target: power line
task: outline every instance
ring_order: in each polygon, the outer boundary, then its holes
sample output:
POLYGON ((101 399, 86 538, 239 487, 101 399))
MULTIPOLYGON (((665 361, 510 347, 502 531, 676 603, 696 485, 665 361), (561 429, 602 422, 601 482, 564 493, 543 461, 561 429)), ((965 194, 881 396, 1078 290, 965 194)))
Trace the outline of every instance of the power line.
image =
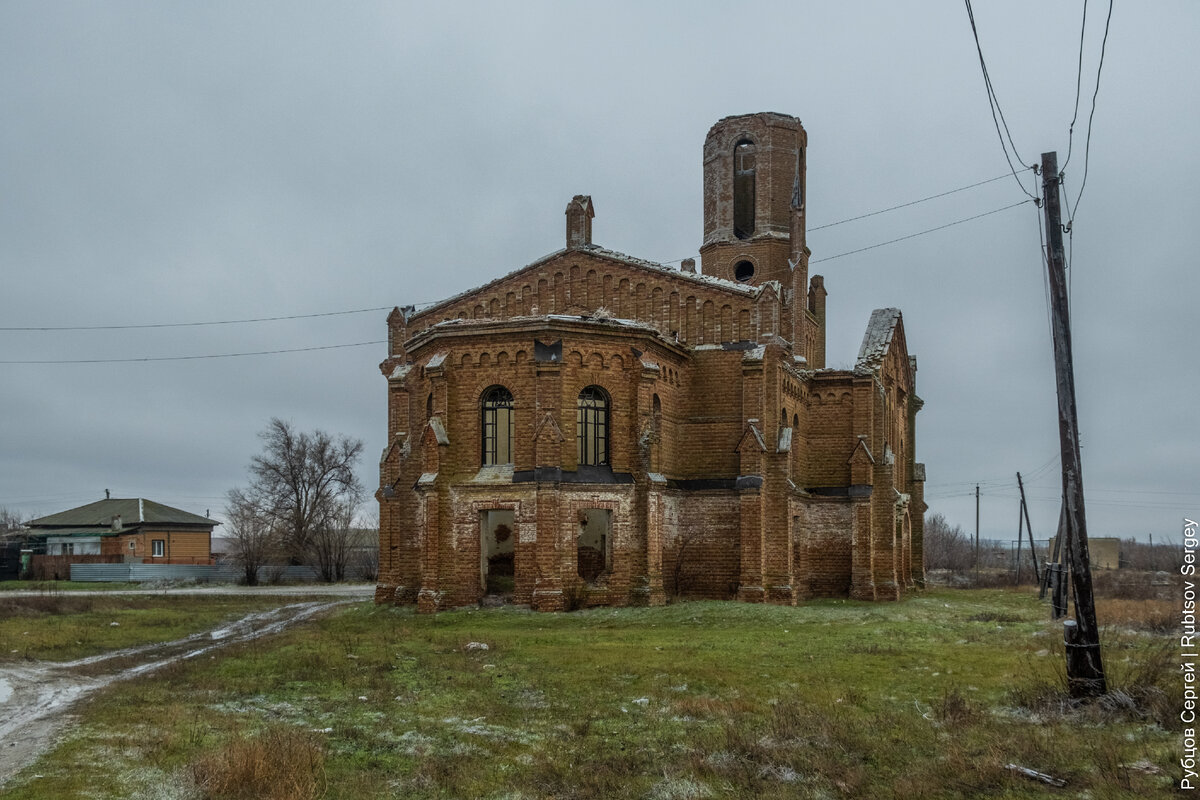
MULTIPOLYGON (((1079 192, 1075 202, 1075 211, 1077 212, 1087 178, 1090 152, 1090 141, 1100 82, 1101 73, 1103 66, 1107 40, 1109 32, 1114 1, 1110 0, 1108 12, 1106 19, 1104 35, 1102 41, 1094 91, 1092 101, 1092 106, 1089 118, 1085 146, 1085 158, 1084 171, 1079 192)), ((1068 218, 1068 230, 1073 224, 1074 211, 1068 218)))
POLYGON ((960 224, 985 217, 1011 209, 1031 201, 1025 200, 997 209, 948 223, 891 240, 826 257, 810 261, 810 265, 843 257, 863 252, 910 239, 960 224))
POLYGON ((1026 165, 1017 152, 989 75, 981 46, 970 0, 964 0, 976 46, 994 124, 1007 162, 1013 176, 1022 192, 1034 199, 1021 183, 1009 154, 1009 145, 1012 149, 1012 155, 1025 168, 1032 168, 1032 165, 1026 165), (1004 134, 999 130, 1003 122, 1004 134), (1008 138, 1008 144, 1005 143, 1005 134, 1008 138))
POLYGON ((1008 173, 999 176, 965 186, 898 205, 849 218, 830 223, 808 228, 809 232, 825 229, 911 206, 994 182, 1008 177, 1008 173))
MULTIPOLYGON (((911 201, 887 208, 836 221, 807 229, 810 232, 833 227, 850 222, 856 221, 925 202, 991 183, 1009 177, 1009 172, 1003 175, 911 201)), ((669 264, 678 263, 691 255, 686 257, 660 261, 661 264, 669 264)))
POLYGON ((1085 32, 1086 30, 1087 0, 1084 0, 1083 7, 1077 70, 1076 95, 1073 116, 1069 128, 1068 151, 1067 156, 1060 171, 1065 171, 1071 157, 1073 142, 1073 131, 1077 120, 1080 96, 1085 32))
POLYGON ((68 326, 52 326, 0 327, 0 331, 34 331, 38 332, 59 331, 121 330, 212 326, 279 321, 378 312, 387 310, 391 307, 374 307, 361 309, 280 316, 211 321, 112 325, 68 326))
POLYGON ((175 361, 229 358, 318 351, 385 344, 387 340, 378 340, 365 342, 263 351, 200 355, 127 358, 75 359, 57 360, 0 360, 0 364, 24 364, 28 365, 49 364, 87 364, 110 363, 129 363, 175 361))

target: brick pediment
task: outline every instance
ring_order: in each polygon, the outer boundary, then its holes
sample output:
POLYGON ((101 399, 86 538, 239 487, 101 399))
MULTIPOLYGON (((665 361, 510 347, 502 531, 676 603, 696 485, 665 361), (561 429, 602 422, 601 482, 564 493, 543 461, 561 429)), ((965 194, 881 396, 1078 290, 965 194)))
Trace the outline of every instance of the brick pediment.
POLYGON ((735 448, 735 452, 746 454, 750 454, 765 453, 767 449, 763 435, 757 425, 758 420, 749 420, 745 427, 741 438, 735 448))
POLYGON ((559 444, 566 440, 560 428, 552 413, 546 411, 535 428, 533 439, 535 445, 540 443, 559 444))

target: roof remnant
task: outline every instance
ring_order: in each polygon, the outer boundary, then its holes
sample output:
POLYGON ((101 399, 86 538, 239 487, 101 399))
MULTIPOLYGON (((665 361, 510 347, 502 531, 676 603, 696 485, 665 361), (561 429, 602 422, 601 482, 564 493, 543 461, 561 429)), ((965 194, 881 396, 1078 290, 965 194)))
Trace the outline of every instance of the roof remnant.
POLYGON ((874 309, 867 327, 857 359, 856 370, 865 368, 873 370, 880 365, 892 342, 896 329, 902 318, 901 311, 897 308, 874 309))

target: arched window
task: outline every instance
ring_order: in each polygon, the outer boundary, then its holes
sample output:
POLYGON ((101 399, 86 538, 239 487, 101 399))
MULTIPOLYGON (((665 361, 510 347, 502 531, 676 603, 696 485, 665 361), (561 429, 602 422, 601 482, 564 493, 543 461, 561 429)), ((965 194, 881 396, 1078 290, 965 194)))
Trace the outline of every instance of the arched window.
POLYGON ((580 465, 595 466, 609 464, 608 440, 609 404, 608 397, 604 390, 596 386, 588 386, 581 391, 578 398, 577 415, 578 461, 580 465))
POLYGON ((502 386, 492 386, 484 392, 481 403, 482 421, 482 462, 484 466, 513 463, 512 451, 514 423, 513 406, 513 397, 510 391, 502 386))
POLYGON ((745 239, 754 234, 756 223, 755 217, 756 173, 756 148, 754 143, 747 139, 742 139, 735 145, 734 156, 734 186, 733 199, 734 215, 733 224, 735 237, 745 239))

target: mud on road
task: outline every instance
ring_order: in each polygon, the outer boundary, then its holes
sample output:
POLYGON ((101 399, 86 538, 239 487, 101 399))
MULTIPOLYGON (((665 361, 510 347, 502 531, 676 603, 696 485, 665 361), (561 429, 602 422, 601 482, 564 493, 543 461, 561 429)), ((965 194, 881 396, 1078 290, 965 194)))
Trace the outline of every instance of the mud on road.
POLYGON ((219 648, 272 634, 337 606, 357 601, 353 599, 326 600, 292 604, 250 614, 234 622, 175 641, 119 650, 68 662, 31 661, 0 665, 0 787, 53 743, 57 734, 69 721, 64 712, 74 703, 115 682, 143 675, 170 664, 203 655, 219 648))

